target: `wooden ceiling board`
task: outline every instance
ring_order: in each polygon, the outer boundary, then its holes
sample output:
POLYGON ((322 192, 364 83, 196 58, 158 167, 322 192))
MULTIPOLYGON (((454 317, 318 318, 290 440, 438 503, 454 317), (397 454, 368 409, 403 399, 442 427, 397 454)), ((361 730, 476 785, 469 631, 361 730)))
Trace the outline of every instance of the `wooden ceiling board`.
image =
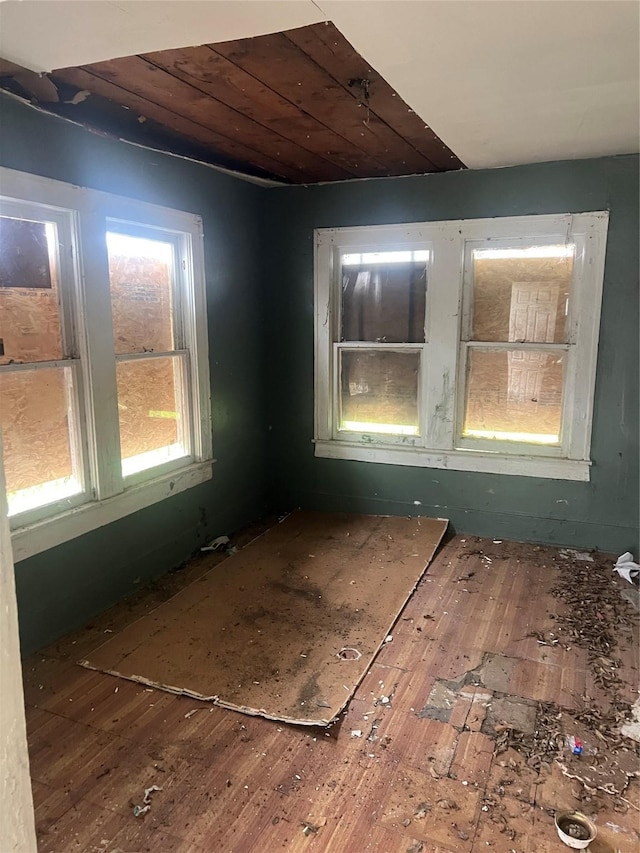
POLYGON ((0 58, 0 76, 9 76, 20 72, 24 70, 21 66, 15 63, 5 59, 0 58))
POLYGON ((3 61, 0 65, 0 88, 52 113, 103 134, 169 153, 270 181, 293 183, 301 182, 299 172, 267 157, 263 153, 251 149, 240 141, 230 139, 147 99, 128 92, 79 68, 62 69, 54 75, 41 75, 3 61), (43 92, 45 84, 50 90, 43 92))
POLYGON ((145 60, 235 110, 252 119, 265 128, 281 136, 294 138, 300 146, 347 171, 355 178, 363 174, 387 174, 385 165, 377 161, 265 85, 260 81, 207 46, 166 51, 143 55, 145 60))
POLYGON ((299 181, 304 181, 307 175, 312 175, 316 181, 333 180, 351 176, 345 171, 326 162, 302 148, 294 142, 271 133, 265 133, 263 128, 251 119, 199 91, 195 88, 139 57, 135 56, 86 66, 85 70, 100 78, 116 85, 127 92, 144 97, 184 117, 240 142, 257 152, 262 152, 271 159, 293 169, 299 181))
POLYGON ((464 167, 460 160, 330 23, 326 22, 265 36, 129 56, 40 75, 0 60, 0 86, 64 117, 113 136, 257 176, 295 184, 345 180, 355 178, 420 174, 464 167))
POLYGON ((284 32, 286 36, 320 66, 324 68, 339 82, 353 90, 349 83, 362 78, 369 81, 369 103, 370 109, 420 152, 432 162, 434 170, 446 170, 464 168, 464 164, 420 117, 415 111, 411 109, 393 89, 352 46, 332 23, 325 22, 284 32))
POLYGON ((385 175, 395 175, 432 171, 434 165, 420 154, 372 111, 368 113, 354 92, 347 90, 324 69, 311 60, 284 34, 275 34, 257 39, 245 39, 210 46, 214 50, 257 78, 325 125, 336 130, 346 139, 386 165, 385 175))
POLYGON ((236 164, 249 163, 261 170, 268 176, 295 181, 300 179, 297 172, 253 149, 155 103, 148 99, 131 93, 80 68, 70 68, 56 72, 53 81, 59 80, 74 86, 80 91, 87 91, 120 104, 135 112, 140 116, 153 120, 186 138, 195 141, 208 148, 234 160, 236 164))

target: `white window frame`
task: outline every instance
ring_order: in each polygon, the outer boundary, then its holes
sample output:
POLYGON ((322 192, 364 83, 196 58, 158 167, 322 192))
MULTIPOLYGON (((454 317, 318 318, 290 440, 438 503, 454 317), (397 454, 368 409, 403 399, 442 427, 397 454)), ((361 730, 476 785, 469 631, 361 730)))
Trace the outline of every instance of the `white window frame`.
POLYGON ((0 205, 3 211, 42 216, 57 222, 59 237, 59 283, 63 325, 69 334, 63 333, 64 359, 56 362, 10 366, 15 369, 41 369, 48 365, 72 368, 82 439, 84 493, 11 517, 14 557, 17 562, 171 496, 211 478, 213 461, 207 317, 202 219, 197 215, 0 167, 0 205), (112 226, 169 241, 174 247, 180 320, 175 349, 166 355, 179 358, 183 366, 185 395, 190 416, 187 456, 124 477, 122 472, 116 386, 116 361, 128 358, 160 357, 162 353, 116 355, 114 349, 106 233, 112 226))
POLYGON ((315 455, 319 457, 434 468, 586 481, 590 478, 590 445, 608 216, 606 211, 576 214, 542 215, 315 230, 315 433, 315 455), (470 341, 472 294, 471 250, 480 247, 514 247, 520 245, 572 244, 576 245, 566 344, 516 345, 523 348, 563 350, 566 358, 561 445, 551 446, 462 437, 461 432, 465 392, 467 351, 473 346, 492 347, 470 341), (388 344, 389 349, 421 350, 422 367, 419 384, 419 437, 338 431, 339 349, 375 349, 381 344, 340 342, 341 310, 340 256, 344 253, 428 249, 425 344, 388 344))

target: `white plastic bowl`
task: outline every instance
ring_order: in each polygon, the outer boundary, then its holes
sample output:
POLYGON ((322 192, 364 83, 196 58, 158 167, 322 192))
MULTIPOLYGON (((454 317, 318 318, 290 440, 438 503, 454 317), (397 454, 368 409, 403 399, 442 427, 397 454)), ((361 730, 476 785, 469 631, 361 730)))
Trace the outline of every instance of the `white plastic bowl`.
POLYGON ((593 822, 582 813, 574 811, 564 811, 556 814, 555 819, 555 823, 558 834, 563 843, 574 849, 585 849, 592 843, 597 834, 597 828, 593 822), (588 839, 578 839, 571 836, 564 832, 561 828, 561 824, 569 820, 580 825, 589 833, 588 839))

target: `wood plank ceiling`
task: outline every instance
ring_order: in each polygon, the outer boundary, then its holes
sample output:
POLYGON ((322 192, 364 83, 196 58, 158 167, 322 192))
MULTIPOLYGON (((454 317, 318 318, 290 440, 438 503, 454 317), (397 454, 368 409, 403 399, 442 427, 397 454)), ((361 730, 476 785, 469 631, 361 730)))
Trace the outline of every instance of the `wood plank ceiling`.
POLYGON ((0 86, 68 118, 119 137, 260 177, 287 183, 309 183, 365 177, 417 174, 463 168, 461 161, 330 23, 322 23, 285 32, 211 45, 175 49, 105 61, 81 67, 55 70, 44 78, 8 63, 0 63, 0 86))

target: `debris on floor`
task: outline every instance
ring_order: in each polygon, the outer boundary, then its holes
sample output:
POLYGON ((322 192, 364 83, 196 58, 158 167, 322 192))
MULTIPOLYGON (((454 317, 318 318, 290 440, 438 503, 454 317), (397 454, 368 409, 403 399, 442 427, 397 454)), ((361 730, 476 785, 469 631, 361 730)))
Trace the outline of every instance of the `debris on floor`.
POLYGON ((614 570, 621 577, 630 583, 637 581, 640 574, 640 565, 633 561, 633 555, 629 552, 624 552, 617 560, 614 566, 614 570))
POLYGON ((436 680, 425 705, 417 714, 418 717, 427 719, 438 720, 442 722, 449 722, 452 711, 458 699, 458 693, 442 680, 436 680))
POLYGON ((592 562, 594 561, 592 554, 586 551, 578 551, 574 549, 566 548, 568 549, 563 549, 559 552, 561 557, 567 559, 579 561, 592 562))
POLYGON ((621 727, 621 734, 626 737, 631 739, 640 744, 640 697, 634 704, 631 709, 630 715, 631 719, 627 720, 621 727))
POLYGON ((358 660, 362 657, 362 653, 358 649, 349 647, 344 647, 337 653, 337 657, 341 660, 358 660))
MULTIPOLYGON (((593 801, 593 796, 600 792, 614 797, 614 809, 626 810, 623 795, 633 777, 640 777, 640 761, 637 745, 632 742, 640 739, 640 706, 631 706, 621 694, 623 683, 618 674, 622 662, 616 654, 619 640, 631 641, 630 634, 634 625, 634 615, 607 580, 605 564, 600 560, 589 559, 593 565, 578 568, 573 561, 582 557, 564 549, 557 562, 560 578, 551 593, 565 605, 553 617, 558 629, 554 632, 531 632, 541 645, 560 646, 569 652, 573 645, 587 650, 587 661, 594 684, 601 689, 606 699, 598 703, 586 695, 583 710, 571 711, 549 702, 537 704, 534 732, 524 733, 518 725, 501 730, 495 724, 495 713, 487 715, 496 730, 496 753, 512 748, 525 756, 527 766, 537 771, 548 771, 554 762, 566 777, 580 784, 574 793, 593 801)), ((486 720, 482 730, 488 733, 486 720)))
MULTIPOLYGON (((569 652, 573 645, 587 650, 587 661, 594 684, 603 691, 606 700, 598 703, 585 696, 584 708, 579 711, 570 711, 550 702, 538 704, 535 731, 527 734, 513 726, 497 732, 496 749, 498 753, 511 747, 524 754, 528 766, 536 770, 547 769, 555 761, 565 775, 579 782, 589 794, 599 791, 618 797, 625 791, 631 778, 640 775, 638 748, 621 729, 634 715, 631 705, 621 694, 623 683, 618 674, 622 662, 615 652, 622 637, 627 641, 634 625, 634 615, 607 579, 605 562, 592 558, 588 567, 577 566, 569 561, 577 558, 565 549, 557 562, 560 578, 551 593, 564 604, 559 613, 552 615, 557 627, 555 632, 530 632, 543 645, 560 646, 569 652), (580 743, 581 749, 575 750, 575 743, 580 743)), ((482 731, 489 733, 486 724, 482 731)))
POLYGON ((150 811, 151 807, 151 795, 162 790, 162 787, 155 784, 145 789, 143 801, 143 805, 134 805, 132 810, 135 817, 140 817, 150 811))
POLYGON ((573 644, 587 650, 589 663, 598 685, 604 690, 615 693, 621 682, 616 674, 621 662, 614 654, 622 635, 629 636, 635 625, 635 615, 610 580, 609 571, 603 559, 588 567, 577 567, 560 559, 557 564, 561 577, 551 590, 553 596, 566 606, 553 616, 557 629, 555 636, 560 637, 560 645, 569 650, 573 644))
POLYGON ((312 818, 302 822, 302 831, 305 836, 316 835, 322 827, 327 824, 326 818, 315 819, 317 818, 312 818))
POLYGON ((596 747, 592 747, 593 752, 592 756, 585 756, 570 754, 561 754, 556 760, 564 775, 581 783, 588 792, 600 791, 613 795, 622 795, 627 788, 631 778, 640 776, 638 757, 634 750, 622 747, 617 751, 611 753, 607 750, 598 751, 596 747))
MULTIPOLYGON (((613 809, 626 809, 623 795, 633 777, 640 777, 640 762, 637 741, 640 736, 640 705, 631 706, 622 693, 623 683, 619 676, 621 661, 617 654, 619 641, 630 642, 635 619, 632 612, 608 579, 606 562, 597 555, 563 549, 554 561, 559 574, 551 592, 560 605, 552 616, 555 630, 531 631, 526 636, 536 638, 538 644, 570 652, 573 646, 586 650, 588 667, 594 684, 603 694, 599 703, 585 695, 582 709, 567 709, 553 702, 539 702, 511 694, 511 683, 518 659, 486 652, 480 665, 453 680, 436 679, 423 708, 416 712, 416 717, 450 723, 454 708, 468 697, 467 691, 480 688, 486 691, 484 702, 485 716, 479 731, 493 739, 495 757, 515 750, 524 758, 525 767, 544 778, 556 766, 566 778, 577 783, 577 800, 585 799, 593 808, 596 796, 608 795, 614 798, 613 809)), ((482 809, 495 815, 499 801, 490 792, 482 809)))
MULTIPOLYGON (((108 851, 165 849, 168 837, 181 837, 185 849, 196 849, 203 840, 209 850, 254 849, 258 832, 260 850, 297 849, 473 853, 547 853, 590 843, 571 814, 592 822, 598 831, 589 853, 631 853, 638 845, 640 706, 638 695, 637 616, 622 595, 639 591, 612 570, 616 556, 536 546, 471 537, 446 543, 394 626, 379 635, 378 644, 389 635, 352 701, 331 729, 300 731, 265 720, 244 718, 239 738, 229 738, 230 714, 215 706, 202 718, 181 698, 159 693, 144 725, 155 742, 152 767, 156 765, 155 740, 167 746, 163 797, 153 801, 155 786, 146 790, 142 801, 108 851), (560 830, 572 841, 566 848, 560 830)), ((87 802, 50 821, 40 818, 38 830, 48 852, 54 839, 61 839, 55 853, 70 849, 81 830, 84 850, 108 853, 95 846, 107 829, 84 820, 113 786, 141 776, 139 739, 130 757, 113 732, 115 716, 129 720, 150 697, 131 684, 113 697, 113 687, 104 684, 112 708, 91 707, 90 723, 118 759, 106 777, 95 773, 87 802)), ((42 775, 50 768, 50 729, 62 715, 87 755, 85 719, 76 723, 83 691, 94 695, 111 676, 81 672, 78 689, 66 686, 57 698, 37 686, 46 680, 33 674, 32 699, 57 716, 43 725, 43 711, 30 709, 32 765, 42 775)), ((366 647, 360 636, 339 634, 327 655, 341 678, 366 647)), ((307 660, 308 646, 295 642, 295 668, 307 660)), ((47 802, 48 790, 37 784, 33 791, 40 807, 47 802)), ((273 680, 282 677, 274 660, 273 680)))
POLYGON ((230 540, 228 536, 223 535, 216 538, 206 545, 201 548, 201 552, 214 552, 224 550, 228 550, 230 540))
POLYGON ((486 715, 481 727, 482 732, 490 735, 511 730, 526 736, 532 736, 536 729, 538 714, 538 705, 535 701, 513 696, 504 696, 491 699, 487 704, 486 715))

